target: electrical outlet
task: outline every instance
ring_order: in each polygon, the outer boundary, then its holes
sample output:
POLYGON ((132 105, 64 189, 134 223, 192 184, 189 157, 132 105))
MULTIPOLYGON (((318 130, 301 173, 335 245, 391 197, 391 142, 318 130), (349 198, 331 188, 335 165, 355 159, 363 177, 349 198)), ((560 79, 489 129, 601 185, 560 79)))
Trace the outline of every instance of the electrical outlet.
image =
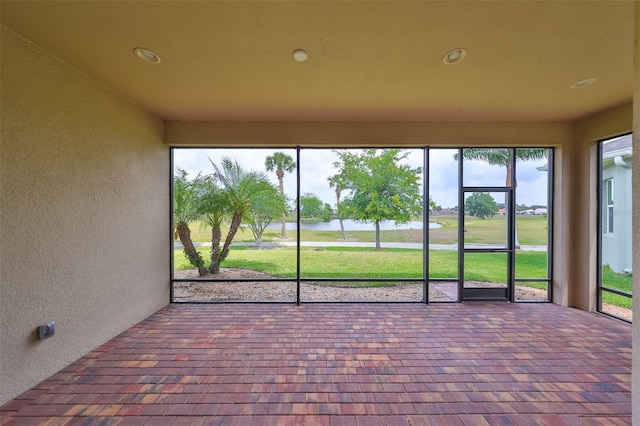
POLYGON ((55 321, 53 321, 46 324, 38 326, 37 329, 37 336, 39 340, 44 340, 53 336, 55 332, 55 321))

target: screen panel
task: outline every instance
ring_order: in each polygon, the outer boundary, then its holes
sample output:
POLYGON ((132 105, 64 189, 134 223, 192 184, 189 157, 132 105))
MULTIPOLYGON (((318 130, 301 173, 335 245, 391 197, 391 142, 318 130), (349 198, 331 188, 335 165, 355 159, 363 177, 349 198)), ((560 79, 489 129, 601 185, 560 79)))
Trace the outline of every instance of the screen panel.
POLYGON ((289 200, 297 191, 296 173, 296 149, 226 149, 220 148, 196 149, 172 149, 173 171, 173 235, 172 278, 179 281, 174 287, 174 298, 201 300, 243 300, 276 299, 291 300, 291 291, 296 292, 294 283, 278 283, 273 286, 284 289, 276 292, 250 291, 251 285, 237 280, 296 278, 297 256, 289 256, 292 249, 286 243, 296 243, 291 235, 282 236, 282 225, 290 214, 289 200), (228 284, 216 283, 200 283, 204 281, 226 280, 228 284))
POLYGON ((423 150, 377 149, 300 149, 300 236, 301 278, 370 279, 423 278, 423 256, 422 186, 423 150))
POLYGON ((632 320, 633 261, 632 232, 634 216, 632 182, 633 169, 632 164, 633 146, 631 133, 600 142, 600 207, 600 231, 599 299, 599 310, 604 313, 630 321, 632 320))
POLYGON ((430 279, 447 278, 458 278, 458 205, 459 183, 456 157, 459 149, 439 149, 431 148, 429 152, 429 234, 429 251, 428 255, 430 279))

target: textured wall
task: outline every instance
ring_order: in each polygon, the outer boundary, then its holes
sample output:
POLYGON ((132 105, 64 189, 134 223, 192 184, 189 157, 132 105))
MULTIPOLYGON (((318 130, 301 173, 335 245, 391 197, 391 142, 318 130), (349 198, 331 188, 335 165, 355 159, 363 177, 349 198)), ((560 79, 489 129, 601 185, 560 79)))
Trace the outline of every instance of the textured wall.
POLYGON ((633 148, 634 152, 632 168, 634 172, 632 176, 634 197, 633 202, 633 239, 632 243, 633 251, 633 311, 635 320, 633 326, 633 340, 632 403, 633 425, 640 425, 640 271, 640 226, 640 0, 635 1, 635 25, 634 92, 633 148))
POLYGON ((2 27, 1 116, 2 121, 0 183, 1 251, 0 322, 2 326, 0 340, 0 403, 5 402, 157 310, 169 301, 169 152, 162 140, 163 123, 29 42, 2 27), (48 321, 56 321, 56 336, 43 342, 35 340, 35 326, 48 321))
POLYGON ((563 197, 567 202, 567 208, 561 225, 562 233, 567 235, 565 261, 560 266, 563 270, 568 297, 568 305, 589 311, 596 310, 597 295, 598 231, 597 213, 598 199, 597 185, 598 175, 598 141, 630 132, 632 128, 633 114, 633 104, 629 103, 582 119, 576 123, 574 142, 571 155, 565 156, 568 169, 562 172, 565 177, 566 183, 563 197))
POLYGON ((216 146, 253 146, 258 145, 294 147, 298 146, 386 146, 394 144, 408 146, 475 146, 479 145, 508 146, 557 146, 571 139, 573 126, 566 123, 450 122, 199 122, 167 122, 165 129, 165 142, 171 145, 182 146, 211 145, 216 146))

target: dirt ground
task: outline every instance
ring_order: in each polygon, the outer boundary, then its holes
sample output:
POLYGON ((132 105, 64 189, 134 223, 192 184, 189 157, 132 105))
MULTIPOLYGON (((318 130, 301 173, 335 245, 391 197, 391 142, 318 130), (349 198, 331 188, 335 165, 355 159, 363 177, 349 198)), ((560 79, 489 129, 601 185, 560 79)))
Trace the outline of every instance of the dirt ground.
MULTIPOLYGON (((227 280, 226 282, 183 282, 175 283, 174 294, 177 301, 198 300, 196 301, 213 300, 225 301, 232 300, 261 301, 296 301, 296 281, 276 282, 265 282, 257 281, 239 282, 233 280, 274 279, 271 275, 261 272, 247 269, 235 268, 221 268, 220 273, 214 276, 203 277, 227 280)), ((321 284, 322 283, 301 283, 301 300, 306 301, 384 300, 392 301, 403 300, 411 300, 420 301, 422 297, 422 284, 409 284, 362 288, 321 284)), ((197 270, 184 270, 175 272, 175 278, 186 279, 198 277, 197 270)))
MULTIPOLYGON (((210 275, 203 278, 227 280, 223 282, 176 282, 174 286, 174 296, 176 301, 229 301, 233 300, 254 301, 296 301, 296 289, 295 280, 283 282, 269 282, 257 281, 264 279, 274 279, 271 275, 258 271, 240 268, 221 268, 220 273, 214 276, 210 275), (245 280, 257 280, 243 282, 235 281, 240 279, 245 280)), ((420 301, 422 297, 422 284, 414 283, 364 288, 330 285, 319 283, 301 283, 301 301, 364 301, 368 300, 385 301, 420 301)), ((447 291, 457 286, 444 283, 432 283, 430 287, 429 300, 455 300, 455 291, 447 291)), ((546 296, 546 291, 528 287, 516 286, 516 300, 543 300, 546 296)), ((609 314, 631 320, 633 312, 629 309, 603 303, 603 311, 609 314)), ((175 271, 175 279, 198 278, 197 269, 175 271)), ((476 286, 485 286, 488 284, 477 282, 476 286)))

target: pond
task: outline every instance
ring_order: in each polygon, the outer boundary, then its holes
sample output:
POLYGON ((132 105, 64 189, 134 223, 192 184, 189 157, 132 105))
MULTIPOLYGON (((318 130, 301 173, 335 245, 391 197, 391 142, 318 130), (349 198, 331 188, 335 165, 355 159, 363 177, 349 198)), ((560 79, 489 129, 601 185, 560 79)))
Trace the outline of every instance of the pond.
MULTIPOLYGON (((340 231, 340 224, 338 219, 334 219, 328 222, 301 223, 301 230, 328 231, 340 231)), ((419 221, 412 221, 408 223, 396 225, 393 221, 384 221, 380 223, 380 230, 398 230, 419 229, 423 229, 423 222, 419 221)), ((376 228, 373 223, 367 223, 357 222, 351 219, 345 219, 343 222, 345 231, 372 231, 376 228)), ((296 230, 298 225, 294 222, 286 222, 286 230, 296 230)), ((267 229, 281 229, 281 223, 271 223, 267 229)), ((441 225, 429 222, 429 229, 441 228, 441 225)))

